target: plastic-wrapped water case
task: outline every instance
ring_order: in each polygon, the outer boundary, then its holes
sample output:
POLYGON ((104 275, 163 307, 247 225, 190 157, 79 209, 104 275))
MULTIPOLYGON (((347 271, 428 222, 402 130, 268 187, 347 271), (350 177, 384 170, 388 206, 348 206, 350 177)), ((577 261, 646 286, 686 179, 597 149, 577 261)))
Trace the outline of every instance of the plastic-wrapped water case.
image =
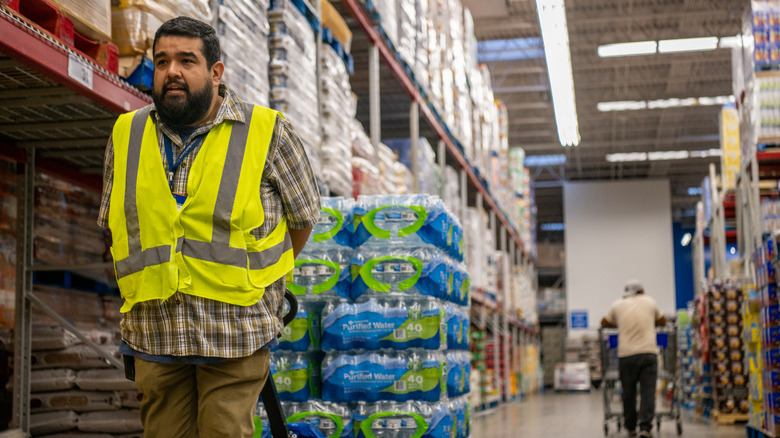
POLYGON ((272 355, 270 365, 271 378, 272 378, 281 401, 288 401, 303 402, 320 397, 321 388, 320 371, 320 362, 316 353, 303 353, 280 351, 275 351, 272 355))
POLYGON ((352 410, 346 405, 332 403, 321 401, 311 401, 303 403, 285 402, 282 403, 283 412, 287 415, 287 423, 293 423, 304 422, 310 424, 316 428, 327 438, 350 438, 354 436, 353 431, 352 410))
POLYGON ((437 300, 424 298, 415 300, 397 299, 371 299, 362 303, 352 304, 345 301, 328 303, 323 310, 322 335, 322 350, 348 351, 353 350, 373 350, 387 348, 402 350, 417 348, 437 350, 444 346, 446 328, 443 317, 444 310, 437 300))
POLYGON ((297 296, 311 296, 321 300, 340 298, 346 298, 350 296, 352 278, 350 273, 353 256, 353 250, 348 247, 332 247, 328 248, 310 250, 306 247, 294 262, 292 282, 288 281, 288 289, 297 296))
MULTIPOLYGON (((388 402, 358 404, 354 414, 356 434, 356 438, 452 438, 457 436, 456 425, 458 413, 462 413, 462 409, 457 409, 458 403, 428 403, 416 401, 402 403, 388 402)), ((461 418, 465 421, 465 414, 462 414, 461 418)))
POLYGON ((357 300, 364 296, 403 295, 410 296, 423 295, 447 300, 448 291, 452 289, 447 260, 440 251, 432 247, 383 249, 376 247, 363 247, 357 248, 352 259, 351 274, 352 281, 351 298, 357 300))
POLYGON ((447 379, 447 395, 451 398, 460 396, 470 392, 471 358, 469 352, 462 351, 447 352, 447 361, 448 365, 447 370, 448 374, 447 379))
POLYGON ((445 307, 445 311, 447 323, 447 350, 470 350, 469 337, 469 331, 470 321, 468 309, 463 309, 457 306, 448 303, 445 307))
MULTIPOLYGON (((319 350, 320 344, 321 329, 320 312, 321 306, 319 302, 313 301, 300 301, 296 316, 288 325, 284 327, 281 334, 278 339, 278 345, 271 349, 272 351, 281 350, 285 350, 302 352, 319 350)), ((288 306, 285 300, 285 314, 288 306)))
POLYGON ((312 231, 306 244, 306 249, 333 247, 352 247, 352 235, 354 231, 353 214, 354 200, 350 198, 336 197, 325 197, 321 199, 320 216, 318 222, 314 226, 312 231))
POLYGON ((322 364, 322 400, 344 403, 363 401, 367 402, 386 401, 404 401, 417 400, 435 402, 441 400, 443 388, 446 384, 446 358, 442 353, 421 350, 396 352, 376 352, 353 354, 327 354, 322 364))
POLYGON ((355 206, 355 232, 352 246, 377 246, 382 247, 431 245, 440 249, 457 260, 462 260, 462 233, 462 229, 438 197, 427 195, 380 195, 376 196, 359 196, 355 206))

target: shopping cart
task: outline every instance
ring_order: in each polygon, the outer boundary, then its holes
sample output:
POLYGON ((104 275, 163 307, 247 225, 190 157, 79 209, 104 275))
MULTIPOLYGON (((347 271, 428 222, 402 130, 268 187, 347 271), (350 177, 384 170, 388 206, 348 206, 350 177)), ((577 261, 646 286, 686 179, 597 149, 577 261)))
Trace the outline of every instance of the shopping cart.
MULTIPOLYGON (((657 342, 659 349, 659 358, 658 381, 661 382, 662 394, 667 397, 656 397, 656 411, 655 415, 656 427, 660 432, 662 419, 674 420, 676 424, 677 436, 682 434, 681 404, 682 398, 681 377, 678 364, 677 343, 677 331, 675 325, 669 325, 657 328, 657 342), (658 398, 663 398, 669 402, 668 409, 659 408, 658 398)), ((623 422, 623 413, 613 410, 613 405, 620 401, 619 380, 619 372, 617 352, 618 338, 618 333, 616 329, 602 329, 599 332, 603 379, 604 425, 604 431, 605 437, 609 432, 609 424, 614 421, 619 432, 622 428, 623 422)))

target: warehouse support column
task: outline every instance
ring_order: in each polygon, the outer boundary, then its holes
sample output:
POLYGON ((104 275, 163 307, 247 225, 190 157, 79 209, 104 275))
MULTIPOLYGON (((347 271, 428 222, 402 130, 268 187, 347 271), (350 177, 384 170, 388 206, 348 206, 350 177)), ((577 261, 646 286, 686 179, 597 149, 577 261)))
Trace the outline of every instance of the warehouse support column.
POLYGON ((410 106, 410 126, 411 148, 411 157, 410 157, 412 168, 413 191, 416 195, 420 193, 419 178, 419 165, 418 161, 419 157, 419 104, 417 101, 413 100, 410 106))
POLYGON ((503 336, 501 343, 502 362, 504 363, 504 379, 503 383, 504 401, 509 401, 511 397, 511 384, 510 373, 512 369, 512 365, 509 352, 510 346, 510 331, 509 326, 510 308, 514 305, 512 285, 512 260, 509 256, 507 245, 508 230, 503 227, 499 227, 500 241, 500 250, 504 261, 503 266, 503 291, 504 303, 501 314, 502 324, 501 329, 503 336))
MULTIPOLYGON (((460 215, 459 219, 463 230, 463 234, 461 248, 466 248, 465 244, 470 237, 467 230, 466 223, 466 216, 468 205, 468 190, 467 175, 465 170, 461 168, 460 173, 460 215)), ((464 249, 463 254, 463 262, 466 263, 468 259, 468 255, 464 249)))
POLYGON ((446 174, 446 146, 443 140, 439 140, 437 150, 437 162, 440 169, 441 179, 441 183, 439 189, 439 197, 444 200, 445 196, 445 187, 447 179, 446 174))
POLYGON ((27 163, 17 165, 17 185, 20 189, 17 200, 16 249, 16 278, 14 348, 13 404, 13 414, 11 427, 21 429, 24 433, 29 433, 30 427, 30 391, 31 359, 31 304, 26 295, 32 291, 32 272, 28 268, 32 266, 33 254, 33 222, 35 162, 35 150, 31 147, 27 152, 27 163))
MULTIPOLYGON (((503 386, 501 381, 500 370, 500 350, 501 352, 499 332, 501 328, 501 323, 500 318, 501 308, 497 307, 494 311, 493 318, 493 351, 492 351, 494 366, 494 387, 498 392, 499 398, 500 398, 503 386)), ((497 234, 496 229, 496 211, 491 209, 489 217, 490 219, 489 225, 491 236, 493 236, 493 244, 491 245, 490 252, 494 254, 496 251, 497 247, 495 239, 497 234)), ((499 290, 493 290, 492 292, 498 296, 499 290)), ((501 305, 505 306, 506 302, 501 305)), ((504 283, 504 289, 506 286, 504 283)), ((495 285, 497 288, 497 283, 495 285)))
POLYGON ((374 164, 379 166, 379 144, 381 140, 380 87, 380 69, 379 50, 376 45, 372 45, 369 49, 369 98, 370 132, 371 142, 374 148, 374 164))

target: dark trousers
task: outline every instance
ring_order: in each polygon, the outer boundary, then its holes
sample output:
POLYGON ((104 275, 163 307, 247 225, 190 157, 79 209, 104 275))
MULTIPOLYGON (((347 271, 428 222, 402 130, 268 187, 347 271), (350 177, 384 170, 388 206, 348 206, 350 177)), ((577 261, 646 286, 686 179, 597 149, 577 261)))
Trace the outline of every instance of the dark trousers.
POLYGON ((619 358, 619 372, 623 393, 622 392, 624 424, 626 430, 631 431, 636 430, 637 422, 636 399, 637 383, 639 383, 640 391, 640 405, 638 418, 640 430, 647 431, 652 430, 652 423, 655 413, 655 393, 658 370, 657 356, 653 354, 640 354, 619 358))

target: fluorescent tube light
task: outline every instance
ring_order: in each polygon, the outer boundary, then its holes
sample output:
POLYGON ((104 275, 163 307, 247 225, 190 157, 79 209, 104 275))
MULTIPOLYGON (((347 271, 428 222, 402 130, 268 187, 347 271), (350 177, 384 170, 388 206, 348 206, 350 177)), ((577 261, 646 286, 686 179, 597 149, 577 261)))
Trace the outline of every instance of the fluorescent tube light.
POLYGON ((722 105, 735 102, 734 95, 728 96, 702 97, 696 98, 692 97, 686 98, 676 98, 645 101, 623 101, 601 102, 597 103, 597 109, 602 112, 615 111, 621 111, 647 109, 657 109, 692 106, 707 106, 722 105))
POLYGON ((544 45, 547 66, 559 139, 561 146, 578 146, 580 139, 576 108, 566 16, 564 0, 536 0, 538 14, 544 45))
POLYGON ((718 46, 718 37, 705 37, 701 38, 692 38, 682 39, 662 40, 658 42, 658 53, 673 53, 695 51, 700 51, 715 50, 718 46))
POLYGON ((647 104, 647 109, 666 108, 679 107, 692 106, 696 105, 698 102, 696 98, 686 98, 684 99, 672 98, 670 99, 664 99, 648 101, 647 104))
POLYGON ((728 103, 734 103, 736 100, 732 94, 728 96, 704 97, 698 98, 698 103, 703 106, 712 105, 724 105, 728 103))
POLYGON ((647 153, 643 152, 637 153, 621 153, 607 154, 605 159, 609 162, 626 162, 647 161, 647 153))
POLYGON ((602 112, 616 111, 633 110, 643 109, 647 108, 647 102, 643 101, 615 101, 613 102, 599 102, 597 105, 597 109, 602 112))
POLYGON ((687 194, 691 196, 696 196, 701 195, 703 191, 701 187, 689 187, 687 190, 687 194))
POLYGON ((648 160, 652 161, 669 160, 676 160, 685 159, 689 158, 689 151, 657 151, 655 152, 648 152, 648 160))
POLYGON ((742 42, 740 36, 734 36, 732 37, 722 37, 719 39, 718 46, 720 48, 733 48, 742 47, 742 42))
MULTIPOLYGON (((710 149, 708 150, 686 151, 663 151, 641 152, 607 154, 605 158, 609 162, 640 162, 645 161, 678 160, 692 158, 703 158, 719 156, 723 153, 720 149, 710 149)), ((688 193, 692 195, 701 193, 701 189, 696 187, 688 188, 688 193), (697 189, 699 193, 694 193, 697 189)))
POLYGON ((642 41, 640 42, 634 42, 610 44, 602 45, 597 48, 598 56, 603 58, 606 57, 610 57, 631 56, 652 54, 656 53, 657 47, 657 41, 642 41))
POLYGON ((695 51, 703 51, 714 50, 717 48, 729 48, 742 47, 742 38, 739 36, 731 36, 727 37, 711 37, 649 41, 632 42, 608 44, 598 46, 597 51, 599 57, 615 57, 659 54, 695 51))
POLYGON ((691 233, 685 233, 682 238, 681 241, 681 246, 685 247, 691 242, 692 238, 692 237, 691 233))
POLYGON ((689 154, 691 158, 699 158, 718 157, 722 155, 722 149, 709 149, 707 150, 700 150, 690 151, 689 154))

